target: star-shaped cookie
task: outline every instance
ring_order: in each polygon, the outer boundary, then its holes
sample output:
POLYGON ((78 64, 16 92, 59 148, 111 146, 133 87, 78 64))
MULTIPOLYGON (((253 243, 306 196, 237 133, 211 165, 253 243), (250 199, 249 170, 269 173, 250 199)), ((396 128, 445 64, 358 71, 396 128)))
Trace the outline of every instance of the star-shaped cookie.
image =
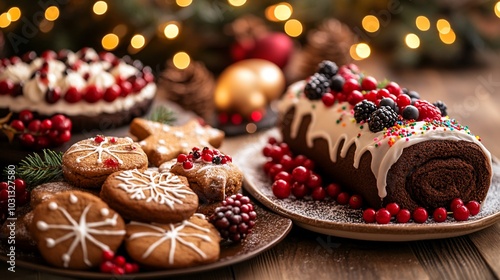
POLYGON ((193 147, 209 147, 218 148, 221 144, 225 134, 220 130, 211 127, 207 125, 201 125, 198 120, 194 119, 181 126, 172 126, 139 118, 135 118, 130 125, 130 133, 136 137, 140 141, 139 143, 147 155, 151 163, 158 167, 164 162, 168 161, 175 158, 181 153, 189 153, 193 147))

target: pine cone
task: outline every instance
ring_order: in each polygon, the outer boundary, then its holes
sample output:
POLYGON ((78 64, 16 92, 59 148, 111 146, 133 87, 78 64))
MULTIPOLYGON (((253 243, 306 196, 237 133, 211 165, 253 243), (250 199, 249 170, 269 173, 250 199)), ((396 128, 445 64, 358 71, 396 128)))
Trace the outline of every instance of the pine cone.
POLYGON ((340 66, 351 62, 351 58, 349 52, 350 48, 356 41, 356 36, 350 29, 348 26, 336 19, 331 18, 323 21, 318 28, 310 31, 307 36, 307 40, 304 48, 298 55, 296 68, 297 67, 296 79, 304 79, 317 71, 318 65, 322 60, 329 60, 333 61, 340 66))
POLYGON ((208 123, 212 123, 214 116, 215 109, 214 98, 214 94, 215 80, 213 74, 207 69, 203 63, 192 60, 188 67, 184 69, 179 69, 173 65, 172 59, 166 62, 166 68, 159 77, 158 88, 159 94, 165 96, 167 99, 176 103, 186 110, 192 111, 202 118, 208 123))

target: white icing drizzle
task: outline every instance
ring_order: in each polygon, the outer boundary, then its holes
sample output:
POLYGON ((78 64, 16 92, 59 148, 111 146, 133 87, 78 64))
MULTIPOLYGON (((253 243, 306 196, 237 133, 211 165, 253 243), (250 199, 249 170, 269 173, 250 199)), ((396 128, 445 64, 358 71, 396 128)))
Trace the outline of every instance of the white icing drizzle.
POLYGON ((108 137, 105 137, 102 142, 98 143, 92 138, 88 139, 90 143, 77 143, 73 145, 67 153, 70 154, 78 152, 87 152, 82 156, 76 157, 76 162, 80 163, 84 159, 92 155, 98 154, 97 163, 102 163, 102 157, 103 153, 107 154, 117 160, 119 164, 123 164, 123 160, 116 154, 128 154, 132 153, 137 154, 141 154, 140 152, 133 150, 124 150, 120 148, 129 146, 133 144, 133 142, 130 138, 126 138, 128 143, 116 144, 111 143, 108 137))
POLYGON ((295 110, 291 126, 290 136, 296 139, 301 121, 305 116, 310 115, 311 120, 306 133, 306 145, 312 148, 314 139, 322 138, 328 142, 330 157, 332 162, 336 162, 338 150, 342 141, 345 141, 339 155, 344 158, 351 145, 355 144, 354 167, 358 168, 362 155, 367 151, 372 154, 371 169, 377 181, 378 196, 383 199, 386 195, 387 174, 390 168, 398 159, 406 147, 428 140, 448 140, 473 142, 481 148, 491 164, 491 154, 475 136, 463 130, 437 126, 427 130, 428 123, 423 121, 415 122, 415 126, 406 128, 405 132, 412 134, 402 138, 394 137, 385 137, 385 131, 374 133, 370 131, 367 124, 362 125, 356 122, 349 104, 347 102, 337 103, 330 107, 325 106, 321 100, 308 100, 302 92, 306 81, 299 81, 290 86, 279 104, 279 111, 282 117, 292 106, 295 110), (393 140, 392 147, 388 142, 393 140))
POLYGON ((68 249, 61 257, 64 267, 68 267, 71 260, 71 257, 78 245, 80 245, 83 255, 83 259, 86 265, 90 267, 94 265, 88 260, 87 243, 88 241, 95 245, 103 250, 109 250, 110 248, 105 244, 96 239, 93 235, 101 235, 122 236, 126 233, 125 230, 100 230, 99 227, 106 226, 113 226, 117 224, 118 214, 115 214, 112 219, 108 218, 97 222, 86 222, 87 214, 93 204, 90 203, 85 207, 80 216, 78 222, 73 218, 65 208, 60 206, 55 209, 48 207, 52 210, 59 210, 67 220, 69 224, 48 224, 43 221, 37 221, 37 228, 42 231, 45 231, 53 229, 67 231, 67 233, 57 238, 58 239, 46 238, 45 240, 47 247, 51 248, 64 241, 73 238, 72 242, 68 249))
POLYGON ((71 192, 70 197, 70 201, 72 204, 76 204, 78 202, 78 198, 73 194, 71 192))
POLYGON ((169 261, 170 266, 174 263, 174 259, 177 242, 178 242, 188 247, 204 259, 206 258, 206 254, 192 242, 186 241, 183 237, 194 237, 207 242, 212 241, 208 235, 199 233, 187 233, 182 231, 184 228, 189 227, 199 230, 205 233, 210 231, 187 220, 181 222, 176 224, 168 224, 168 229, 164 229, 153 224, 148 224, 132 221, 129 225, 136 225, 144 227, 149 231, 138 232, 133 234, 129 237, 129 240, 145 237, 158 237, 158 240, 152 243, 144 253, 142 256, 143 259, 147 258, 158 246, 165 242, 170 242, 169 261))
POLYGON ((109 213, 109 209, 105 208, 102 208, 100 211, 101 215, 104 216, 108 216, 110 212, 109 213))
POLYGON ((156 171, 148 170, 141 172, 136 169, 132 170, 122 171, 116 178, 124 182, 119 184, 116 186, 129 194, 131 199, 142 200, 146 200, 146 202, 154 201, 155 203, 168 205, 171 209, 175 209, 175 204, 183 204, 183 200, 188 194, 195 194, 184 185, 179 177, 172 173, 159 173, 156 171))

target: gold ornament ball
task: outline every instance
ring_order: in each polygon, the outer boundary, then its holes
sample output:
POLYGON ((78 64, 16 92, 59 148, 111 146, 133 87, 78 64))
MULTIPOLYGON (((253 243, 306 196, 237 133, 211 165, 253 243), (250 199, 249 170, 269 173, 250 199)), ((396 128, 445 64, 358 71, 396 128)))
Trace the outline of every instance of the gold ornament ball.
POLYGON ((285 88, 285 78, 281 69, 273 63, 262 59, 247 59, 235 63, 231 65, 222 72, 217 81, 214 94, 215 103, 218 110, 226 112, 238 113, 247 118, 254 110, 264 110, 267 104, 271 101, 278 98, 283 92, 285 88))

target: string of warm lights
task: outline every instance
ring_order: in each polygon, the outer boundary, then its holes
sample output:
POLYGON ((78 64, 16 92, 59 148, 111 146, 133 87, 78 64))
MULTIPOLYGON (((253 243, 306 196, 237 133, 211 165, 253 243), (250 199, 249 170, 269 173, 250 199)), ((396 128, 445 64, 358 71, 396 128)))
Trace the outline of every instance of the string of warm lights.
MULTIPOLYGON (((304 31, 303 25, 299 19, 293 18, 294 10, 293 5, 285 1, 268 6, 265 10, 264 15, 267 20, 273 22, 283 22, 283 30, 289 37, 298 37, 302 35, 304 31)), ((104 49, 108 51, 112 51, 125 42, 128 42, 128 52, 131 54, 137 53, 145 47, 151 39, 152 35, 140 34, 135 34, 127 41, 125 39, 128 29, 126 25, 122 24, 118 24, 112 31, 104 35, 101 40, 101 44, 104 49)), ((457 36, 449 21, 443 18, 439 18, 435 23, 436 31, 443 44, 452 44, 456 41, 457 36)), ((173 40, 179 36, 182 31, 182 22, 173 20, 160 23, 157 29, 157 36, 163 37, 169 40, 173 40)), ((60 15, 60 10, 56 5, 45 8, 44 19, 40 21, 39 26, 40 31, 46 33, 52 30, 56 21, 60 15)), ((21 9, 15 6, 10 8, 5 12, 0 15, 0 28, 5 29, 20 19, 22 15, 21 9)), ((371 47, 365 42, 352 45, 350 49, 350 54, 353 59, 360 60, 368 58, 371 54, 371 47)), ((381 27, 379 19, 374 15, 367 15, 362 19, 361 24, 364 30, 369 33, 375 33, 379 31, 381 27)), ((418 49, 421 45, 421 41, 419 35, 415 33, 407 33, 402 40, 407 47, 411 49, 418 49)), ((415 26, 419 31, 424 32, 431 30, 431 20, 423 15, 418 15, 415 20, 415 26)), ((103 0, 95 1, 91 11, 97 16, 105 16, 108 11, 108 3, 103 0)), ((186 8, 192 5, 193 0, 176 0, 175 3, 180 8, 186 8)), ((248 0, 227 0, 228 4, 234 7, 240 7, 246 4, 248 0)), ((493 7, 495 15, 500 18, 500 0, 493 7)), ((177 61, 180 61, 183 57, 189 61, 189 55, 185 52, 179 52, 177 61)), ((179 62, 179 65, 185 65, 185 62, 179 62)))

